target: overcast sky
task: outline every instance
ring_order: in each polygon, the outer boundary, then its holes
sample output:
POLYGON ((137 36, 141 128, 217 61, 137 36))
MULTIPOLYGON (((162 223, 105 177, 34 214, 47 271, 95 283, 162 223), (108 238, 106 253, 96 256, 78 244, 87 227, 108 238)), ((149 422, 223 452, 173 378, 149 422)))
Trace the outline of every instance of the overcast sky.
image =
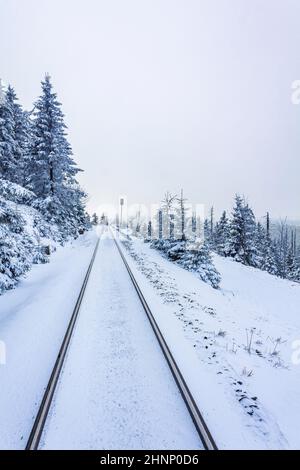
POLYGON ((14 86, 21 100, 29 109, 40 91, 40 80, 47 71, 51 74, 55 88, 62 103, 76 160, 85 173, 79 178, 90 196, 89 204, 92 209, 105 202, 115 202, 120 194, 127 194, 130 203, 158 202, 166 189, 177 193, 182 186, 188 199, 196 203, 214 204, 217 210, 230 207, 235 191, 244 194, 260 216, 268 209, 275 216, 299 218, 300 186, 300 107, 291 103, 291 83, 300 78, 300 0, 4 0, 0 0, 0 77, 14 86))

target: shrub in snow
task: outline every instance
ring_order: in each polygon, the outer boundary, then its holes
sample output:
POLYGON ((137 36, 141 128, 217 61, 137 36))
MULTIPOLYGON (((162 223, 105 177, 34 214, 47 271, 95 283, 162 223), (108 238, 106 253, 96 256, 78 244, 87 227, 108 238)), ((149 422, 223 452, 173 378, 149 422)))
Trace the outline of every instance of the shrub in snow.
POLYGON ((50 253, 49 246, 37 245, 35 248, 32 259, 33 264, 44 264, 48 262, 49 262, 49 257, 50 253))
POLYGON ((214 266, 209 248, 206 243, 183 241, 185 240, 161 239, 151 241, 151 247, 163 252, 166 257, 179 264, 184 268, 190 271, 196 272, 203 281, 209 284, 214 288, 218 288, 221 280, 220 275, 214 266))
POLYGON ((13 288, 16 284, 20 276, 27 272, 33 263, 47 263, 48 257, 45 248, 41 243, 41 237, 47 236, 53 240, 55 231, 52 227, 43 220, 39 213, 24 203, 31 203, 34 197, 34 194, 18 185, 0 178, 0 295, 5 290, 13 288))
POLYGON ((25 222, 21 215, 2 199, 0 197, 0 293, 15 286, 17 279, 29 269, 32 263, 32 259, 34 251, 34 244, 30 238, 24 231, 25 222))
POLYGON ((151 241, 151 247, 163 252, 164 254, 174 261, 176 261, 180 259, 185 249, 185 242, 181 240, 171 239, 155 239, 151 241))
POLYGON ((173 261, 180 261, 184 255, 185 254, 186 246, 186 242, 181 240, 169 240, 169 244, 166 245, 166 253, 168 257, 169 258, 173 261))
POLYGON ((218 288, 220 284, 221 278, 220 274, 215 267, 213 263, 210 251, 208 246, 205 242, 204 244, 195 242, 193 243, 187 243, 184 253, 179 262, 184 268, 197 273, 201 279, 205 282, 209 284, 214 288, 218 288))

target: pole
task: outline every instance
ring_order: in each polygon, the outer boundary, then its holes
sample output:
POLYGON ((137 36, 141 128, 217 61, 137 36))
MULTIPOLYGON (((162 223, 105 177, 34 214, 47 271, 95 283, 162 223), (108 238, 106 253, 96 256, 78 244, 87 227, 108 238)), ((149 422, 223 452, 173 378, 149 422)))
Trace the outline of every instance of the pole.
POLYGON ((120 198, 120 226, 122 230, 122 220, 123 212, 124 198, 120 198))

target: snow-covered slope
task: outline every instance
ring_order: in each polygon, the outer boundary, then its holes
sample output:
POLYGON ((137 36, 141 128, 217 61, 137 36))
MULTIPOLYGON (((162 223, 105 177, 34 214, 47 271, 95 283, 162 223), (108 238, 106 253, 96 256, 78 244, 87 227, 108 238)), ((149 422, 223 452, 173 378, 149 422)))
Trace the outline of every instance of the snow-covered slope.
POLYGON ((97 238, 94 232, 90 231, 73 241, 69 241, 64 247, 59 247, 53 255, 50 263, 33 267, 25 279, 21 279, 20 283, 17 289, 4 293, 0 298, 0 349, 1 353, 0 358, 0 449, 23 449, 29 436, 33 422, 47 384, 80 290, 97 238))
POLYGON ((165 259, 147 245, 135 239, 126 255, 140 283, 175 356, 179 362, 215 437, 220 448, 265 449, 300 448, 300 437, 297 430, 300 416, 300 404, 297 396, 300 385, 300 366, 297 362, 297 341, 300 333, 300 285, 277 278, 259 270, 243 266, 233 261, 215 256, 215 264, 222 276, 221 290, 215 290, 200 280, 195 274, 188 272, 165 259))
POLYGON ((59 225, 53 221, 50 223, 40 210, 34 207, 34 202, 36 198, 35 194, 19 185, 0 178, 0 295, 5 291, 15 287, 21 277, 30 269, 33 264, 48 262, 49 255, 59 243, 65 242, 69 237, 64 233, 59 225))

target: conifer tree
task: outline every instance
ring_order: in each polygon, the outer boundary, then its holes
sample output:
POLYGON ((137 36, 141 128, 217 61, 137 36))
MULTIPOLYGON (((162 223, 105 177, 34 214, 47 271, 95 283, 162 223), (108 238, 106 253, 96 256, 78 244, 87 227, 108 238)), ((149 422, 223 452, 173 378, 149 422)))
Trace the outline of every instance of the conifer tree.
POLYGON ((256 224, 254 215, 252 210, 239 195, 236 195, 235 200, 235 204, 232 215, 232 219, 230 224, 229 247, 229 254, 238 261, 251 266, 255 266, 256 262, 256 254, 255 240, 256 224))
POLYGON ((218 288, 220 284, 221 277, 214 265, 208 244, 197 243, 193 242, 192 244, 186 243, 184 253, 180 259, 179 263, 186 269, 196 272, 203 281, 209 284, 214 288, 218 288))
POLYGON ((0 113, 0 177, 10 181, 14 181, 15 176, 17 169, 17 160, 15 152, 15 146, 16 146, 14 130, 14 119, 13 110, 10 102, 7 97, 7 94, 1 90, 0 113))
POLYGON ((29 114, 23 110, 21 106, 18 102, 18 99, 14 90, 11 86, 9 86, 6 94, 6 98, 12 113, 13 133, 14 145, 13 149, 14 159, 14 174, 10 178, 11 181, 26 187, 28 175, 28 168, 30 164, 30 150, 31 128, 31 124, 29 114))
POLYGON ((230 230, 229 221, 227 217, 226 211, 223 211, 222 215, 219 221, 217 222, 214 233, 214 241, 215 249, 218 254, 222 256, 228 256, 229 250, 229 232, 230 230))
POLYGON ((97 214, 95 213, 93 213, 91 220, 91 224, 95 226, 99 224, 99 218, 97 214))
POLYGON ((264 242, 263 251, 263 258, 261 266, 260 266, 262 270, 264 270, 274 275, 278 273, 277 265, 276 261, 275 248, 273 240, 271 239, 270 226, 270 217, 269 213, 267 213, 266 218, 266 225, 264 242))
POLYGON ((64 122, 64 116, 61 110, 61 105, 57 99, 57 95, 53 91, 49 75, 47 75, 42 83, 42 94, 35 105, 33 128, 33 143, 31 151, 32 155, 30 178, 30 186, 38 198, 36 206, 42 211, 47 219, 64 227, 67 236, 76 233, 79 228, 83 229, 89 222, 84 210, 84 193, 80 188, 75 178, 76 174, 80 171, 77 167, 72 157, 72 151, 66 135, 66 126, 64 122))

